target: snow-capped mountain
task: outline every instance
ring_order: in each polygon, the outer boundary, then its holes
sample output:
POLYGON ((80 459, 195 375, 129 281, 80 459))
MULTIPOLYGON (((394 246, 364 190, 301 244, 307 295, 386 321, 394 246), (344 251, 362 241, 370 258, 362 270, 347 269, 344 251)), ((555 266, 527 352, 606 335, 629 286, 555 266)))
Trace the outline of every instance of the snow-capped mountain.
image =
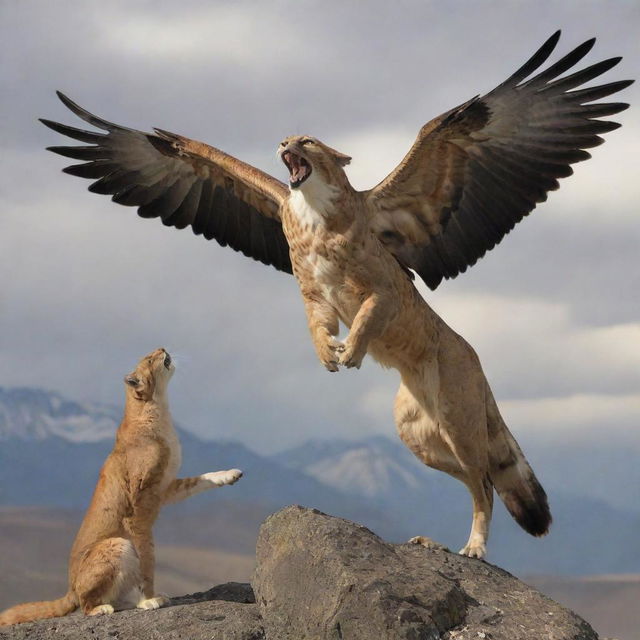
POLYGON ((428 476, 436 476, 435 472, 419 462, 400 442, 396 443, 384 437, 374 437, 364 441, 330 440, 326 441, 314 440, 279 454, 274 458, 282 465, 305 472, 323 483, 341 490, 347 493, 375 499, 385 498, 396 492, 424 488, 428 476))
POLYGON ((32 440, 42 440, 52 437, 58 437, 70 442, 97 442, 105 440, 112 440, 121 419, 121 410, 115 407, 93 403, 78 403, 65 398, 58 393, 29 388, 0 388, 0 441, 9 439, 32 440))
MULTIPOLYGON (((204 441, 179 428, 183 452, 182 474, 186 476, 213 470, 236 467, 244 470, 245 478, 230 490, 207 493, 177 506, 185 522, 201 513, 203 541, 207 534, 206 520, 218 514, 216 505, 229 500, 241 511, 251 510, 254 534, 261 519, 281 507, 295 502, 359 522, 391 541, 403 541, 414 535, 428 535, 456 549, 464 544, 470 523, 471 505, 467 490, 461 483, 420 463, 399 441, 381 437, 358 441, 312 441, 272 457, 260 456, 238 442, 204 441)), ((602 573, 640 570, 637 530, 640 526, 640 514, 630 507, 637 502, 637 481, 624 501, 617 478, 622 477, 632 485, 638 474, 636 459, 618 457, 620 470, 607 466, 608 472, 586 482, 578 472, 588 459, 592 464, 599 452, 546 449, 538 453, 535 467, 549 495, 554 521, 550 535, 540 541, 524 534, 511 519, 497 499, 490 546, 490 559, 514 572, 602 573), (602 497, 595 494, 594 487, 603 487, 602 497), (610 496, 620 496, 620 505, 614 504, 610 496)), ((49 507, 85 509, 100 469, 111 448, 122 409, 72 401, 56 393, 30 389, 0 389, 0 505, 45 505, 49 507)))
MULTIPOLYGON (((53 392, 26 388, 12 389, 0 388, 0 505, 44 505, 76 509, 86 507, 94 487, 100 469, 113 445, 114 435, 121 418, 121 409, 92 403, 77 403, 53 392)), ((225 468, 242 468, 246 478, 230 491, 207 493, 189 500, 184 506, 189 509, 221 500, 229 500, 261 509, 264 516, 287 504, 296 503, 317 507, 331 513, 363 522, 392 539, 405 536, 394 522, 390 522, 372 505, 365 504, 301 471, 288 468, 271 459, 256 454, 239 442, 204 441, 177 426, 183 454, 182 474, 187 476, 225 468)))

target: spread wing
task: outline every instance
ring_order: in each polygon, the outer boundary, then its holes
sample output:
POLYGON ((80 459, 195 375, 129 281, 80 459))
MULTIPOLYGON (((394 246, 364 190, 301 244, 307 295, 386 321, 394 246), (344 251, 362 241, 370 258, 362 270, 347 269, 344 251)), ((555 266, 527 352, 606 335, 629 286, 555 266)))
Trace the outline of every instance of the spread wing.
POLYGON ((613 68, 622 58, 607 59, 568 76, 557 78, 582 59, 593 46, 595 39, 587 41, 544 71, 527 80, 547 59, 556 45, 560 35, 559 30, 513 75, 487 95, 474 98, 433 120, 422 128, 416 141, 399 166, 381 183, 364 194, 369 204, 371 228, 401 263, 417 272, 431 289, 435 289, 443 278, 452 278, 464 271, 498 243, 526 215, 547 198, 547 192, 559 188, 558 179, 572 174, 571 164, 591 157, 584 149, 599 145, 604 140, 598 135, 620 127, 618 123, 597 119, 625 110, 629 105, 622 103, 591 103, 629 86, 634 81, 621 81, 577 90, 573 89, 613 68))
POLYGON ((273 177, 217 149, 196 141, 158 129, 152 134, 122 127, 91 115, 58 91, 60 100, 79 117, 107 133, 86 131, 47 120, 40 120, 49 128, 89 145, 48 147, 52 152, 84 162, 64 168, 65 173, 95 180, 88 188, 92 192, 111 195, 114 202, 129 206, 137 206, 139 215, 146 218, 160 217, 163 224, 181 229, 190 226, 195 234, 199 234, 285 272, 292 273, 288 244, 284 235, 279 213, 280 204, 288 196, 288 188, 273 177))

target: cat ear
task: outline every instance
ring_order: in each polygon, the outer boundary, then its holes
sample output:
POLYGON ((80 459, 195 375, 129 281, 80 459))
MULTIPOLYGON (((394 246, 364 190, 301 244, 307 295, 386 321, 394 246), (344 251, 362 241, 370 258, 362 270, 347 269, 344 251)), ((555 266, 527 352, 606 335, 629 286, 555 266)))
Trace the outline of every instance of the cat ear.
POLYGON ((136 387, 140 385, 140 380, 132 374, 128 374, 130 375, 125 376, 124 380, 127 385, 134 387, 136 387))

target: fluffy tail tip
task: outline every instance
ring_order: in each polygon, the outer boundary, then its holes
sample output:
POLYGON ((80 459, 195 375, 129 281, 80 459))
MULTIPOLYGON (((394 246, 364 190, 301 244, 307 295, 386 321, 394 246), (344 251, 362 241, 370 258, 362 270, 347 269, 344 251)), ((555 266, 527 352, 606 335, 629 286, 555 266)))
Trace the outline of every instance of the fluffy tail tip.
POLYGON ((552 522, 552 518, 549 507, 546 493, 540 484, 536 481, 531 482, 530 479, 529 486, 530 491, 526 497, 513 493, 509 494, 504 501, 507 508, 516 521, 525 531, 534 536, 539 537, 546 535, 552 522))

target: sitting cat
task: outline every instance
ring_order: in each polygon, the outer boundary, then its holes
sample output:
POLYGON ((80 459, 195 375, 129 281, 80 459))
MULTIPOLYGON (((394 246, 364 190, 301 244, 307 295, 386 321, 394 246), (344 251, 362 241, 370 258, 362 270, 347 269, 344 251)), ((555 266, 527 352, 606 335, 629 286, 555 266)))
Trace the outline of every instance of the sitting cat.
POLYGON ((237 469, 207 473, 196 477, 178 479, 176 474, 181 462, 181 450, 168 407, 167 386, 175 368, 168 353, 162 348, 141 359, 134 371, 125 377, 126 397, 124 417, 116 435, 115 446, 103 465, 91 502, 71 550, 69 566, 69 591, 59 600, 19 604, 0 613, 0 625, 5 625, 65 615, 79 607, 88 615, 108 614, 117 609, 133 608, 156 609, 170 602, 166 596, 156 594, 154 590, 154 553, 152 526, 163 504, 176 502, 207 489, 235 483, 243 474, 237 469))

